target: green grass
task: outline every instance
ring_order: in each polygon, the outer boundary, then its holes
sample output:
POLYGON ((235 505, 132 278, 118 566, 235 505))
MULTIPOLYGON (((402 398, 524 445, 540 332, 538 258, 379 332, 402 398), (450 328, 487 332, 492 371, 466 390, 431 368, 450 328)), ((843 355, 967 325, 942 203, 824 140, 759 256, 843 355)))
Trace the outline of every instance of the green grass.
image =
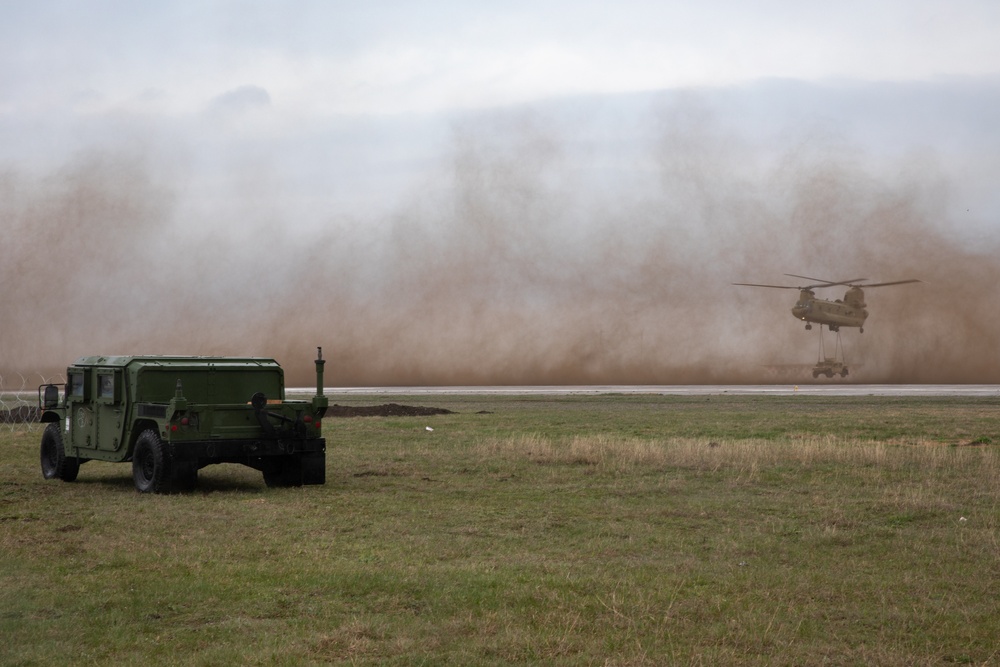
POLYGON ((0 665, 84 664, 635 665, 999 664, 1000 656, 1000 458, 993 443, 1000 432, 1000 400, 983 398, 769 397, 739 396, 412 397, 379 395, 335 399, 342 404, 406 403, 451 408, 456 414, 430 417, 327 419, 328 479, 326 486, 270 490, 255 471, 233 465, 204 468, 197 493, 148 497, 134 492, 128 465, 87 463, 75 483, 44 481, 37 466, 40 428, 0 428, 0 665))

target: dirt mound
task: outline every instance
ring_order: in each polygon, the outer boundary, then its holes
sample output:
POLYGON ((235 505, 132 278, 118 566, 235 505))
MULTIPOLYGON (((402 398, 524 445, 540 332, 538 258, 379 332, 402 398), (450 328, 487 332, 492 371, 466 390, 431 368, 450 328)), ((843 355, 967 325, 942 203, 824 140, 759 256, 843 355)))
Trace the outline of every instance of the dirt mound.
POLYGON ((396 417, 403 416, 428 416, 442 414, 454 414, 451 410, 440 408, 401 405, 392 403, 375 406, 343 406, 335 404, 330 406, 327 410, 325 416, 330 417, 388 416, 396 417))

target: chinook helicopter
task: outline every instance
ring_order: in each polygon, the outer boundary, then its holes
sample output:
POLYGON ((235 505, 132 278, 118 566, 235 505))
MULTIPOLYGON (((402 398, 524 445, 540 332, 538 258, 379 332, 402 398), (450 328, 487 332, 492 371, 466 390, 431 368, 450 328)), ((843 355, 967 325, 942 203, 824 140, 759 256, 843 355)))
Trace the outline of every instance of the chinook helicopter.
POLYGON ((888 282, 865 284, 866 278, 855 278, 838 281, 830 281, 792 274, 784 275, 818 282, 800 287, 745 283, 734 283, 734 285, 784 289, 796 289, 800 291, 799 298, 791 310, 793 316, 802 321, 806 322, 805 329, 811 330, 813 323, 827 326, 831 332, 838 332, 841 326, 858 328, 863 333, 863 326, 868 314, 862 288, 869 288, 920 282, 916 279, 911 279, 888 282), (814 289, 842 285, 849 287, 843 299, 829 300, 816 298, 814 289))

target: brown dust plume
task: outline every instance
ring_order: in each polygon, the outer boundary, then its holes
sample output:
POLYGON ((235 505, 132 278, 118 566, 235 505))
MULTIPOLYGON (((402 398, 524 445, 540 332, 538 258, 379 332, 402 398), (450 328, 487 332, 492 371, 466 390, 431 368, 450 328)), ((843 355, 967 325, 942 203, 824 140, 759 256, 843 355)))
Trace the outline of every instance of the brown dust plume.
MULTIPOLYGON (((683 105, 662 110, 656 121, 656 139, 640 154, 609 154, 551 120, 526 111, 486 115, 457 124, 440 167, 417 182, 390 217, 362 221, 340 213, 331 200, 327 227, 302 233, 281 216, 282 201, 268 201, 267 187, 255 190, 253 203, 234 202, 232 219, 178 220, 179 211, 199 210, 182 188, 151 167, 157 156, 90 153, 41 178, 10 170, 0 173, 0 214, 3 224, 0 371, 9 390, 12 377, 28 376, 28 388, 57 375, 76 357, 92 354, 220 354, 274 356, 288 369, 290 384, 309 385, 315 347, 323 345, 329 385, 760 383, 775 381, 774 368, 799 367, 803 380, 818 356, 819 330, 808 332, 789 313, 797 292, 731 286, 734 281, 797 285, 785 272, 838 280, 862 275, 876 282, 917 277, 922 283, 866 290, 871 315, 863 332, 841 331, 852 382, 989 383, 1000 381, 1000 349, 992 341, 1000 320, 992 305, 1000 274, 995 241, 973 245, 952 232, 948 218, 949 179, 932 155, 915 152, 878 166, 859 150, 830 141, 793 140, 779 154, 761 154, 747 139, 727 133, 695 109, 683 105)), ((819 294, 839 299, 838 287, 819 294)))

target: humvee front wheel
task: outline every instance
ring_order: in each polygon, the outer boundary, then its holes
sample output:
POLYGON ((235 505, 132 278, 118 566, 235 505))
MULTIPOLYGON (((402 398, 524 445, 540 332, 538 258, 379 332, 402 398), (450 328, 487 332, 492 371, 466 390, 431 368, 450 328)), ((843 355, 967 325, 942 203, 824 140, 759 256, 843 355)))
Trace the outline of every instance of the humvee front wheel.
POLYGON ((44 479, 53 479, 57 478, 67 482, 73 482, 78 476, 80 463, 78 458, 66 456, 62 436, 61 426, 57 423, 51 423, 46 426, 42 436, 40 451, 40 461, 44 479))
POLYGON ((142 432, 137 439, 133 453, 132 467, 133 471, 133 477, 137 491, 141 493, 162 493, 169 492, 172 479, 172 463, 168 450, 156 431, 149 429, 142 432))

